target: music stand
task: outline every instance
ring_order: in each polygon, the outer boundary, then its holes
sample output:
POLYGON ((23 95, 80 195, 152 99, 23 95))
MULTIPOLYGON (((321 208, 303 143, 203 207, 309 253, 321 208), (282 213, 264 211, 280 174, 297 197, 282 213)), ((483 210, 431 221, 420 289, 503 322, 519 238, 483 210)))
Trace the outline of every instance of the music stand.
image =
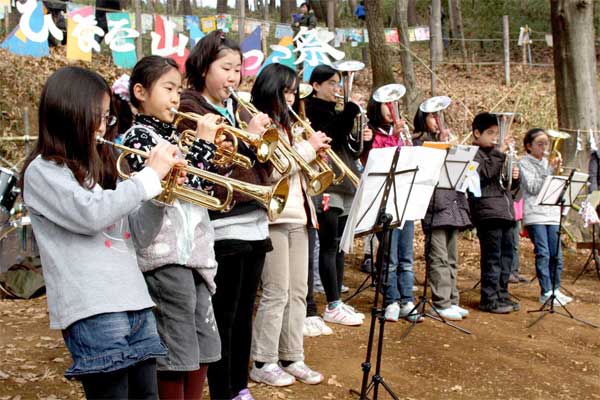
MULTIPOLYGON (((374 269, 377 274, 375 296, 371 310, 371 319, 365 360, 361 365, 363 376, 360 393, 351 390, 365 400, 369 392, 373 391, 373 399, 377 399, 380 384, 394 400, 399 398, 387 384, 381 374, 381 368, 385 323, 384 309, 385 298, 382 293, 382 287, 387 283, 392 231, 395 227, 402 226, 405 220, 414 218, 415 210, 408 210, 420 164, 431 173, 432 166, 425 167, 424 161, 415 156, 425 149, 398 148, 383 148, 369 154, 373 159, 372 164, 385 167, 385 172, 378 172, 368 163, 357 193, 342 240, 342 248, 350 243, 357 229, 361 235, 380 232, 381 236, 374 269), (371 361, 375 338, 376 320, 380 321, 377 342, 375 371, 369 384, 369 377, 371 369, 371 361), (388 170, 387 161, 391 155, 391 162, 388 170), (379 204, 375 204, 380 197, 379 204), (363 205, 362 200, 367 200, 363 205), (408 158, 412 155, 413 159, 408 158)), ((436 166, 435 179, 423 185, 429 188, 429 196, 439 173, 442 159, 440 154, 434 152, 437 157, 437 161, 426 160, 436 166)), ((430 148, 425 150, 431 152, 430 148)))
MULTIPOLYGON (((477 151, 478 146, 456 146, 448 148, 442 170, 442 174, 433 194, 432 209, 435 209, 435 190, 440 189, 457 190, 464 182, 469 172, 476 167, 472 161, 477 151), (455 153, 462 148, 464 156, 458 158, 455 153)), ((428 290, 430 263, 426 256, 425 275, 422 293, 414 307, 407 315, 410 315, 416 312, 424 318, 430 318, 435 321, 445 324, 466 334, 472 334, 469 330, 449 322, 441 315, 433 305, 428 296, 428 290), (435 313, 435 315, 426 310, 428 305, 435 313)), ((401 336, 400 340, 405 339, 416 325, 419 321, 418 318, 411 321, 410 325, 401 336)), ((431 233, 426 236, 425 252, 428 252, 431 245, 431 233)), ((433 143, 432 146, 434 145, 439 148, 439 143, 433 143)), ((426 141, 424 145, 428 145, 426 141)))
MULTIPOLYGON (((536 200, 538 205, 553 206, 560 207, 559 228, 557 233, 558 237, 556 242, 555 257, 558 258, 559 253, 564 210, 572 205, 574 200, 587 182, 588 174, 578 173, 573 169, 568 177, 562 176, 548 176, 545 181, 539 194, 536 200)), ((527 327, 532 327, 548 314, 557 314, 596 328, 600 328, 600 326, 575 317, 567 308, 556 295, 557 259, 553 264, 552 293, 540 308, 536 310, 529 310, 528 313, 541 313, 540 317, 527 327), (555 302, 567 312, 565 313, 555 309, 555 302)))
MULTIPOLYGON (((592 248, 590 254, 587 259, 585 263, 571 284, 575 284, 580 277, 588 270, 588 267, 592 265, 593 261, 595 268, 599 281, 600 279, 600 258, 598 254, 596 239, 596 224, 592 224, 592 248)), ((600 201, 600 191, 595 191, 590 195, 589 201, 592 207, 597 208, 600 201)))

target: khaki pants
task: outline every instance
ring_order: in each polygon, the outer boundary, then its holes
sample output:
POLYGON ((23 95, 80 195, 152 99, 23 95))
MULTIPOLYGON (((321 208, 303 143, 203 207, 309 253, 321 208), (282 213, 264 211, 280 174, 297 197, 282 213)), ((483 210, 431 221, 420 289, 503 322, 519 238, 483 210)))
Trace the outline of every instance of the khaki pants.
POLYGON ((429 248, 425 251, 429 264, 429 279, 432 295, 432 302, 436 308, 444 309, 459 303, 459 293, 456 285, 458 256, 457 251, 457 229, 435 229, 427 234, 426 245, 429 240, 429 248))
POLYGON ((306 313, 306 302, 308 271, 308 236, 306 226, 298 224, 274 224, 269 227, 269 231, 274 250, 267 254, 262 276, 262 296, 260 300, 253 329, 252 352, 252 359, 258 362, 275 363, 279 360, 294 361, 300 361, 304 359, 303 343, 303 326, 306 313))

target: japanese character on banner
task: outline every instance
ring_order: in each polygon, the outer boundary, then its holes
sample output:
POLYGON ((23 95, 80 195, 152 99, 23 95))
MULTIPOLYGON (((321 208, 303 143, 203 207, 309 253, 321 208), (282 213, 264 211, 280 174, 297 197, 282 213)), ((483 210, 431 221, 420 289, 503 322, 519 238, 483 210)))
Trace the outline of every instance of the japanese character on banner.
POLYGON ((32 0, 28 0, 24 3, 16 2, 17 10, 22 14, 19 23, 2 43, 1 47, 6 49, 15 54, 41 57, 49 54, 48 42, 47 42, 49 34, 61 42, 63 38, 63 32, 57 28, 50 14, 44 15, 44 9, 41 1, 32 0))
POLYGON ((261 67, 261 71, 268 65, 274 63, 279 63, 287 66, 294 70, 296 69, 295 62, 295 57, 293 53, 294 46, 293 45, 293 39, 290 35, 281 39, 277 45, 271 45, 270 47, 272 51, 261 67))
POLYGON ((189 39, 186 35, 179 33, 176 37, 175 32, 175 24, 171 21, 163 19, 160 15, 155 15, 155 31, 151 33, 151 54, 160 56, 173 58, 178 64, 181 71, 184 71, 185 65, 185 61, 189 55, 189 49, 186 48, 189 39))
POLYGON ((335 34, 326 30, 316 29, 308 30, 308 27, 301 27, 300 31, 294 38, 296 45, 294 52, 300 53, 295 64, 304 63, 304 73, 303 77, 304 81, 309 81, 313 69, 320 64, 331 64, 330 56, 336 61, 344 58, 345 53, 336 49, 328 43, 334 39, 335 34))
POLYGON ((116 65, 121 68, 133 68, 137 61, 134 39, 140 36, 139 32, 131 27, 131 18, 129 14, 125 13, 106 13, 108 30, 104 40, 112 51, 113 59, 116 65))
POLYGON ((93 6, 83 6, 71 3, 68 8, 67 17, 67 48, 66 54, 68 59, 75 60, 91 61, 92 57, 91 51, 93 47, 99 52, 100 46, 96 40, 95 35, 104 36, 103 30, 98 27, 93 6))
POLYGON ((262 31, 260 25, 241 43, 240 47, 243 53, 243 57, 242 76, 255 76, 259 70, 264 59, 264 55, 261 49, 261 39, 262 31))

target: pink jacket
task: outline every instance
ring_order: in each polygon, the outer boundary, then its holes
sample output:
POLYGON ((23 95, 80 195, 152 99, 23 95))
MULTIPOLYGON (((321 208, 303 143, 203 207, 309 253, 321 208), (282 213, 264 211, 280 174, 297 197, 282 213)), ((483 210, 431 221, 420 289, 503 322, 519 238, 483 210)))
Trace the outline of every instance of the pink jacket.
POLYGON ((375 135, 373 141, 372 148, 397 147, 400 142, 400 138, 395 135, 388 135, 382 132, 383 128, 380 127, 374 130, 375 135))

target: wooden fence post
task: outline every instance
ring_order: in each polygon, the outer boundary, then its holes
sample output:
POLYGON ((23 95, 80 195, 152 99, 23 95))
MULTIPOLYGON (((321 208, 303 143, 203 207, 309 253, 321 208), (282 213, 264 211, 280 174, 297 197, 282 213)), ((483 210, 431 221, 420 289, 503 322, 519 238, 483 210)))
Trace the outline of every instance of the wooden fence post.
POLYGON ((504 71, 505 85, 510 86, 510 49, 509 26, 509 19, 507 14, 503 18, 503 36, 504 58, 504 71))

